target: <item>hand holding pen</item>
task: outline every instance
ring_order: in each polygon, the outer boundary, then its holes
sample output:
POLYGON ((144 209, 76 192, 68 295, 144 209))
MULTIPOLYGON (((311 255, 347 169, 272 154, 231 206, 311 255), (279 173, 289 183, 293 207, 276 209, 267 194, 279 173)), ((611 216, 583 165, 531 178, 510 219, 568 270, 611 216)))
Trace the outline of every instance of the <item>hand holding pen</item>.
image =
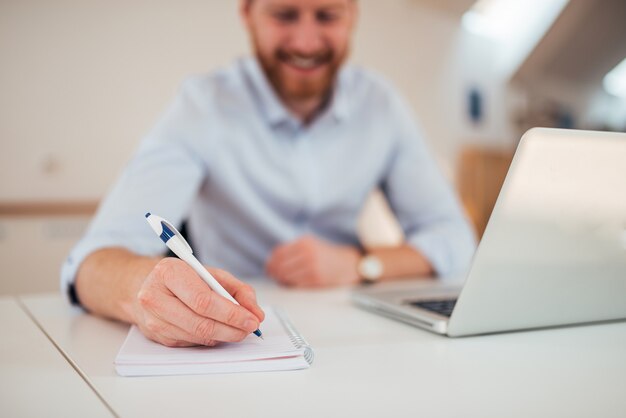
MULTIPOLYGON (((172 252, 189 265, 207 284, 212 290, 232 303, 239 306, 238 302, 229 292, 225 290, 215 278, 211 274, 194 256, 192 248, 174 226, 159 216, 148 213, 145 216, 149 224, 155 232, 172 252)), ((259 329, 255 329, 254 334, 261 338, 261 333, 259 329)))
POLYGON ((209 273, 237 303, 235 303, 213 291, 191 266, 187 262, 174 258, 163 258, 152 270, 142 284, 132 308, 135 321, 142 332, 149 338, 168 346, 182 346, 203 345, 212 346, 220 342, 233 342, 240 341, 258 329, 260 323, 264 318, 264 314, 257 303, 253 289, 226 272, 218 269, 209 269, 209 273))

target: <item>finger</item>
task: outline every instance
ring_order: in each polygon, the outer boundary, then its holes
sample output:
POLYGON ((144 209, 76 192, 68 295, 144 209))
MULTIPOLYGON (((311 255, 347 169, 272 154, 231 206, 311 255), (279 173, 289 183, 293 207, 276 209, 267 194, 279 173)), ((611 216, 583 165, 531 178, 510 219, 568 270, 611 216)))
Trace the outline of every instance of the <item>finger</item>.
POLYGON ((267 272, 274 276, 281 274, 283 266, 293 263, 297 263, 297 260, 304 258, 306 253, 298 240, 296 242, 277 247, 273 251, 270 256, 267 265, 267 272))
POLYGON ((291 272, 285 277, 285 281, 287 281, 291 286, 301 288, 306 288, 315 287, 319 284, 314 273, 311 268, 307 267, 299 270, 295 270, 291 272))
POLYGON ((274 249, 268 258, 265 269, 266 269, 267 274, 271 277, 275 277, 276 275, 276 268, 281 259, 281 257, 279 253, 278 254, 278 249, 274 249))
POLYGON ((277 266, 280 264, 281 260, 288 259, 292 258, 303 252, 302 248, 308 237, 304 237, 295 241, 275 247, 270 256, 266 268, 266 270, 273 275, 277 274, 276 271, 277 266))
POLYGON ((301 259, 294 260, 289 260, 280 265, 276 270, 274 277, 282 284, 292 285, 301 278, 306 275, 307 272, 310 271, 310 266, 305 260, 301 259))
POLYGON ((202 316, 245 331, 251 332, 257 329, 259 324, 259 319, 244 307, 235 304, 219 295, 210 289, 208 285, 189 267, 184 265, 188 270, 178 272, 165 278, 164 282, 170 291, 179 299, 193 311, 202 316))
POLYGON ((199 315, 191 309, 176 297, 164 294, 155 295, 154 301, 158 309, 153 309, 153 315, 162 321, 170 324, 180 331, 176 335, 190 342, 201 345, 212 345, 211 343, 215 341, 224 342, 237 342, 242 340, 254 330, 246 331, 233 327, 199 315))
POLYGON ((291 269, 296 269, 304 265, 308 264, 309 259, 305 253, 298 251, 285 256, 276 262, 276 270, 279 274, 283 274, 287 272, 291 269))
POLYGON ((289 243, 278 246, 275 248, 273 253, 280 259, 283 258, 290 258, 296 254, 302 252, 302 248, 307 242, 311 240, 311 238, 306 236, 298 239, 289 243))
POLYGON ((138 326, 141 332, 148 338, 163 345, 170 347, 187 347, 201 344, 191 340, 193 339, 182 330, 177 328, 173 325, 166 322, 153 315, 148 315, 142 323, 138 323, 138 326))
POLYGON ((247 284, 242 282, 236 278, 230 273, 224 270, 211 268, 209 269, 214 276, 231 295, 244 307, 254 314, 261 323, 264 320, 265 316, 264 312, 258 304, 255 291, 253 287, 247 284))
POLYGON ((289 277, 291 272, 295 271, 299 271, 308 268, 308 261, 306 255, 300 253, 296 253, 295 255, 277 261, 273 270, 272 276, 281 279, 285 279, 289 277))
POLYGON ((290 263, 288 267, 278 267, 273 276, 279 283, 290 286, 294 284, 298 277, 302 276, 305 272, 309 270, 307 264, 303 262, 296 263, 290 263))

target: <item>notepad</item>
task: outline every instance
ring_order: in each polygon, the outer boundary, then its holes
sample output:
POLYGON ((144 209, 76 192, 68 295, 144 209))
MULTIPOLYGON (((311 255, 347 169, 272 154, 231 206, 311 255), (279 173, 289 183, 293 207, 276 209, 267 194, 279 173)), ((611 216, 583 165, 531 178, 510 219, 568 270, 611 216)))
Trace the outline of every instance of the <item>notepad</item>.
POLYGON ((252 334, 239 343, 225 343, 212 347, 193 347, 175 348, 167 347, 147 339, 136 326, 132 326, 115 360, 115 369, 120 376, 184 375, 195 374, 250 372, 307 369, 312 363, 314 355, 311 347, 291 323, 284 312, 278 308, 264 308, 266 318, 262 324, 263 340, 252 334))

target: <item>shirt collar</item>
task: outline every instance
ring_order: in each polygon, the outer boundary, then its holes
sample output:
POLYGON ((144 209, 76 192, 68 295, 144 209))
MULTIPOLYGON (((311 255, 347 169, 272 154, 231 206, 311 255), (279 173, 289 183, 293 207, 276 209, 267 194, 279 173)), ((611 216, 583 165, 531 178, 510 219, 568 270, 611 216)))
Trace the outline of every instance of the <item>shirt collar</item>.
MULTIPOLYGON (((241 60, 241 64, 253 87, 255 97, 258 102, 261 111, 270 124, 274 126, 287 122, 300 124, 296 119, 285 107, 267 78, 260 64, 256 58, 249 57, 241 60)), ((330 107, 321 113, 330 112, 338 122, 348 116, 348 100, 346 91, 349 76, 347 68, 342 68, 339 72, 331 100, 330 107)))

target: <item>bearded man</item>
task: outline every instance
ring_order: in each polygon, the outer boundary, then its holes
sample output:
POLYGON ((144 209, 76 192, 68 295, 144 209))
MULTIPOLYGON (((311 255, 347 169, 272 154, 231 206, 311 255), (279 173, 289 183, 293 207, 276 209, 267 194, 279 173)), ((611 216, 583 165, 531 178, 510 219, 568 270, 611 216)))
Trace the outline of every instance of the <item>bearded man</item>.
POLYGON ((466 267, 474 250, 474 237, 453 193, 434 163, 404 101, 382 77, 346 64, 359 7, 355 0, 243 0, 240 4, 241 16, 249 33, 255 56, 238 60, 230 68, 207 75, 188 78, 160 122, 143 140, 137 153, 102 204, 87 233, 70 254, 62 269, 62 285, 72 299, 92 313, 136 324, 147 337, 169 346, 207 345, 240 340, 257 328, 264 317, 251 287, 235 277, 267 277, 287 286, 310 287, 354 284, 364 280, 377 281, 406 276, 447 276, 466 267), (207 266, 212 273, 239 302, 239 307, 213 292, 189 266, 177 258, 163 257, 163 246, 142 217, 151 210, 179 227, 184 221, 196 255, 207 266), (357 236, 356 221, 369 193, 378 187, 385 194, 407 237, 401 246, 363 250, 357 236))

